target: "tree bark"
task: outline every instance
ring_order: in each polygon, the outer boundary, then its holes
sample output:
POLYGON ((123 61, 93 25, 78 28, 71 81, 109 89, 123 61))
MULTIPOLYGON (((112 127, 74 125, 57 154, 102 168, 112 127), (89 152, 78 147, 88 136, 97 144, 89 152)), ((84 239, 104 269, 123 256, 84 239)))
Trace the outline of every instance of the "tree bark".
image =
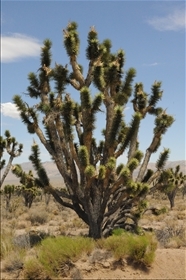
POLYGON ((102 236, 102 231, 101 222, 97 221, 94 221, 93 218, 90 222, 89 220, 89 237, 90 237, 96 240, 96 239, 100 239, 102 236))

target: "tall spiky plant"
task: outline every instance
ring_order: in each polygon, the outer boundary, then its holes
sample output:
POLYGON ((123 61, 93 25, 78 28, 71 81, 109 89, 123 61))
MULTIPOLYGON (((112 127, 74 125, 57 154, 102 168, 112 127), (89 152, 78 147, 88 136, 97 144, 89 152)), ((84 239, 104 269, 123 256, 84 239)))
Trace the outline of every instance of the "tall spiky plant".
POLYGON ((152 153, 155 153, 160 145, 162 136, 174 121, 173 117, 167 114, 163 109, 156 106, 162 95, 161 82, 154 82, 150 96, 144 92, 142 83, 135 84, 134 95, 132 100, 134 111, 131 122, 126 124, 124 118, 124 110, 132 95, 132 85, 136 72, 133 67, 124 73, 125 54, 123 50, 118 50, 117 54, 111 52, 112 43, 108 39, 100 43, 97 32, 93 26, 88 33, 86 56, 89 62, 87 73, 83 73, 83 68, 78 61, 80 41, 76 22, 70 22, 64 31, 64 44, 71 68, 70 73, 67 66, 55 63, 52 68, 51 63, 51 43, 48 39, 44 41, 44 45, 41 50, 41 62, 38 74, 29 73, 30 86, 28 88, 28 95, 39 100, 34 106, 27 106, 18 94, 13 99, 19 111, 23 122, 27 127, 29 133, 35 133, 51 156, 65 182, 67 192, 59 194, 51 185, 43 169, 37 145, 33 145, 30 159, 36 170, 43 187, 50 191, 59 203, 74 210, 89 227, 89 236, 96 238, 106 235, 114 228, 120 226, 135 229, 141 214, 141 207, 145 208, 147 204, 144 200, 149 190, 150 182, 155 176, 150 172, 145 172, 152 153), (139 149, 138 137, 140 124, 149 113, 155 116, 155 126, 152 141, 144 155, 139 149), (96 141, 94 132, 96 128, 96 117, 100 111, 105 115, 106 122, 103 128, 101 142, 96 141), (72 87, 79 95, 79 101, 73 100, 71 95, 65 92, 67 85, 72 87), (128 160, 126 164, 118 164, 118 159, 124 152, 128 152, 128 160), (96 95, 92 96, 90 89, 91 84, 99 91, 96 95), (141 165, 137 178, 133 178, 134 170, 141 165), (43 118, 41 125, 38 113, 42 113, 43 118), (51 91, 51 81, 54 85, 54 91, 51 91), (127 224, 130 216, 131 223, 127 224))
POLYGON ((153 188, 152 191, 157 190, 161 191, 161 192, 166 194, 169 200, 171 210, 175 205, 175 198, 177 193, 179 189, 184 188, 184 186, 186 182, 186 176, 181 170, 180 172, 180 167, 178 164, 175 168, 175 170, 172 168, 167 169, 162 171, 161 174, 153 188))
POLYGON ((36 196, 39 192, 40 183, 34 176, 32 170, 28 170, 30 171, 28 173, 24 172, 21 166, 22 165, 17 164, 13 166, 12 167, 12 173, 17 176, 20 180, 21 185, 15 187, 16 191, 16 192, 22 195, 24 199, 25 205, 26 207, 31 208, 33 201, 36 196))
POLYGON ((4 134, 5 136, 5 138, 4 139, 1 135, 0 138, 0 170, 2 170, 5 167, 5 169, 3 173, 0 178, 0 188, 1 188, 5 179, 9 172, 13 161, 16 157, 20 156, 23 150, 23 144, 19 144, 16 140, 14 136, 13 138, 8 130, 6 130, 4 134), (6 165, 6 161, 3 157, 5 152, 7 152, 9 156, 8 164, 6 165))

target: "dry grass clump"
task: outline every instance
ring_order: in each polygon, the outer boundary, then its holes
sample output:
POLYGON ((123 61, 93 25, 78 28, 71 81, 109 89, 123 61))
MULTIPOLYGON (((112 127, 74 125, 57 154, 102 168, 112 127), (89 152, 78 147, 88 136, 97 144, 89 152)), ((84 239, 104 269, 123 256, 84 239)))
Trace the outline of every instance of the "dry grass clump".
POLYGON ((24 279, 27 280, 44 279, 42 280, 49 279, 50 279, 44 272, 43 266, 39 263, 37 259, 33 258, 24 263, 24 279))
POLYGON ((17 229, 24 229, 28 227, 28 222, 24 221, 19 221, 16 226, 17 229))
POLYGON ((31 223, 33 225, 45 224, 48 220, 48 214, 47 212, 43 210, 39 211, 36 209, 31 209, 30 213, 28 214, 28 218, 27 218, 31 223))
POLYGON ((155 230, 155 232, 157 239, 163 247, 168 248, 178 248, 184 246, 186 246, 186 226, 175 221, 166 221, 166 224, 162 228, 155 230))
POLYGON ((14 251, 9 254, 4 263, 4 267, 3 269, 4 271, 8 271, 9 272, 18 270, 23 268, 23 262, 25 253, 22 251, 20 251, 16 250, 16 252, 14 251))
POLYGON ((72 227, 79 228, 79 229, 86 228, 87 228, 87 226, 80 218, 76 217, 72 220, 72 227))
POLYGON ((4 259, 6 257, 11 253, 9 252, 12 252, 14 248, 13 239, 13 235, 11 231, 9 231, 1 230, 0 241, 1 239, 1 246, 0 255, 0 259, 4 259))

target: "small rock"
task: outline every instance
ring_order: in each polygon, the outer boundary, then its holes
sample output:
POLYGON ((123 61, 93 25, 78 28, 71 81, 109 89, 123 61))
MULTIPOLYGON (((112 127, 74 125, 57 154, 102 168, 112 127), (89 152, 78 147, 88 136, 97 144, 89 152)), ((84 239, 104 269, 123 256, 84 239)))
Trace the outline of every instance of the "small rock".
POLYGON ((88 266, 84 268, 85 271, 90 272, 91 272, 92 268, 91 266, 88 266))
POLYGON ((102 263, 103 268, 110 268, 110 263, 109 262, 106 262, 102 263))

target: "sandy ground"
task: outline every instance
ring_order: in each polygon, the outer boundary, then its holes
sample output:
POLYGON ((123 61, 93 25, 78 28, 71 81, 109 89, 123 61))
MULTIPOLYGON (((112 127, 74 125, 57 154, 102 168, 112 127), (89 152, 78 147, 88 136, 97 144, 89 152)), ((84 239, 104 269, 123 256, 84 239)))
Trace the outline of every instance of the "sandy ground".
POLYGON ((154 262, 151 268, 147 271, 139 270, 127 265, 123 265, 123 267, 118 268, 115 270, 99 268, 98 269, 87 274, 84 273, 83 276, 84 279, 186 279, 186 249, 157 249, 156 253, 156 257, 154 262))
MULTIPOLYGON (((178 249, 157 249, 156 253, 156 257, 152 267, 145 271, 141 269, 132 267, 125 262, 118 264, 115 270, 111 264, 113 260, 108 258, 105 262, 98 262, 92 265, 87 261, 85 259, 81 259, 75 263, 76 269, 72 270, 68 278, 59 278, 62 279, 75 279, 73 280, 82 279, 157 279, 170 279, 174 280, 179 279, 186 279, 186 248, 178 249)), ((16 271, 15 273, 11 274, 3 272, 2 271, 0 280, 9 279, 24 279, 21 275, 21 271, 16 271)))

